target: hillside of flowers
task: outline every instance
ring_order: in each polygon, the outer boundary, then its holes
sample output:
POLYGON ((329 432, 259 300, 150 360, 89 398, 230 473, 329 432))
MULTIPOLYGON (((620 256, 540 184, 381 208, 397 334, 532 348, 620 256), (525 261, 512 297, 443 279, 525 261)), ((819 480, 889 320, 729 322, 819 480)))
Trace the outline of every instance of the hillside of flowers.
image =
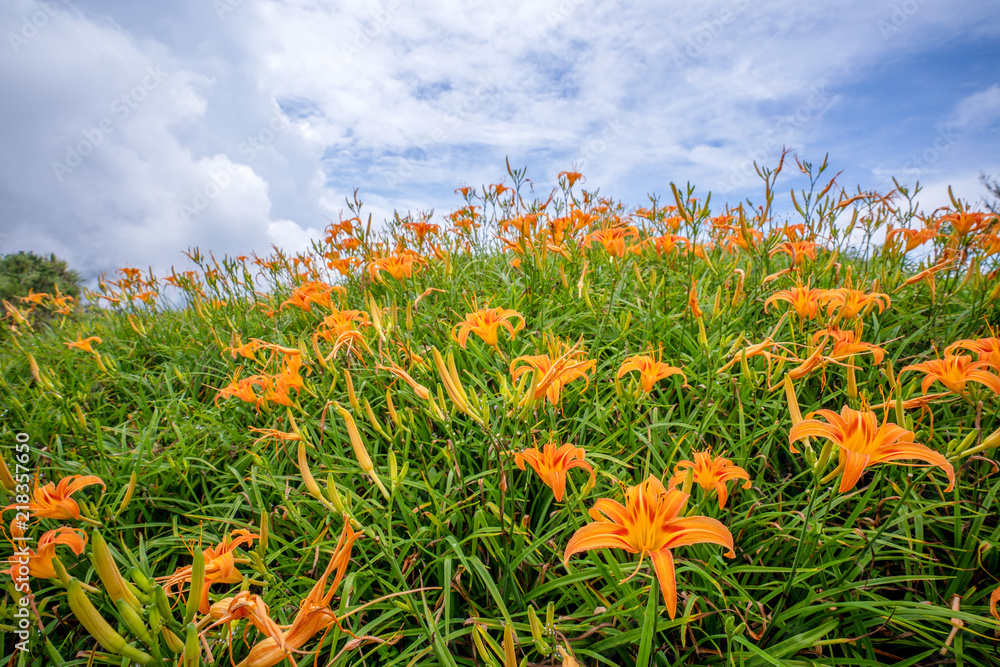
POLYGON ((762 175, 761 201, 726 207, 688 185, 636 205, 610 200, 577 172, 562 172, 553 192, 537 193, 523 171, 511 168, 497 184, 456 189, 454 212, 372 221, 357 196, 308 253, 222 257, 192 248, 169 276, 123 266, 78 302, 53 290, 3 303, 0 361, 0 502, 3 532, 2 661, 9 665, 438 665, 452 667, 675 665, 761 666, 996 665, 1000 659, 1000 526, 996 496, 1000 485, 1000 218, 954 197, 948 209, 922 210, 917 187, 875 192, 845 189, 821 166, 789 156, 762 175), (789 168, 807 185, 791 192, 790 215, 775 213, 775 200, 786 198, 789 168))

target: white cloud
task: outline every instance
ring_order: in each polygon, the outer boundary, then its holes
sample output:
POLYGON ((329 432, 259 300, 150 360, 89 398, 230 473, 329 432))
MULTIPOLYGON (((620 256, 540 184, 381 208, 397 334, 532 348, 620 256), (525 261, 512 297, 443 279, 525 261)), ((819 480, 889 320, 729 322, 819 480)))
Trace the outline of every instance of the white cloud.
MULTIPOLYGON (((973 39, 1000 34, 1000 23, 990 1, 950 4, 922 2, 754 3, 749 0, 685 1, 662 6, 571 0, 505 3, 444 1, 427 6, 408 0, 322 2, 318 0, 252 0, 236 3, 222 16, 201 0, 155 5, 77 0, 76 7, 53 0, 61 9, 26 42, 0 55, 0 88, 17 92, 0 100, 0 138, 8 157, 0 162, 0 251, 24 248, 58 252, 84 270, 108 270, 127 263, 162 267, 181 261, 180 251, 194 245, 220 253, 266 252, 272 241, 300 249, 344 209, 343 200, 356 187, 376 223, 397 210, 447 209, 458 204, 453 188, 500 181, 507 155, 546 192, 558 172, 578 164, 591 186, 641 205, 645 192, 666 192, 671 179, 741 196, 755 179, 751 162, 773 163, 784 144, 818 161, 838 136, 830 116, 866 113, 845 92, 877 64, 900 62, 957 37, 973 39), (106 118, 112 123, 101 142, 59 181, 51 163, 67 163, 106 118)), ((1000 109, 1000 88, 991 80, 956 105, 951 117, 962 135, 913 175, 936 180, 952 172, 964 178, 976 159, 989 171, 981 140, 1000 109)), ((873 167, 850 154, 831 155, 832 164, 848 165, 857 179, 907 174, 907 155, 920 156, 935 145, 933 119, 925 133, 906 137, 907 143, 873 167)), ((0 7, 0 31, 18 30, 42 5, 23 0, 0 7)))

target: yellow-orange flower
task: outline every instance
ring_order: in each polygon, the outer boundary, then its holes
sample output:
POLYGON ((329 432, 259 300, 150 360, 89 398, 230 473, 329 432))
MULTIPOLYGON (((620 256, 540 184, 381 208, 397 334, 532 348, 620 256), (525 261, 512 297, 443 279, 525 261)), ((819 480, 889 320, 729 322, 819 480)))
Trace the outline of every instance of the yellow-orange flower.
POLYGON ((90 353, 96 353, 92 346, 94 343, 101 344, 102 342, 101 338, 96 336, 91 336, 85 339, 80 335, 76 341, 65 342, 64 344, 69 347, 83 350, 90 353))
MULTIPOLYGON (((80 519, 80 509, 78 504, 71 496, 81 489, 87 486, 98 484, 105 488, 105 484, 99 477, 92 475, 83 476, 79 475, 70 475, 60 480, 58 484, 51 482, 43 486, 35 485, 31 500, 28 504, 28 512, 37 518, 48 518, 60 520, 80 519)), ((17 507, 9 504, 4 511, 17 507)))
MULTIPOLYGON (((268 606, 261 597, 248 591, 241 591, 235 595, 221 600, 211 605, 209 614, 217 620, 205 629, 205 632, 220 625, 229 625, 235 621, 245 619, 267 638, 274 639, 278 648, 285 648, 284 631, 270 616, 268 606)), ((231 644, 232 634, 227 637, 231 654, 232 648, 231 644)))
POLYGON ((971 232, 979 230, 989 225, 996 217, 982 212, 965 212, 959 211, 942 217, 938 220, 938 224, 951 223, 953 234, 960 237, 964 236, 971 232))
POLYGON ((844 406, 839 414, 831 410, 818 410, 815 414, 824 418, 826 422, 810 418, 793 426, 789 434, 789 440, 792 452, 797 452, 793 443, 807 437, 820 437, 831 441, 839 448, 839 464, 834 473, 842 471, 840 493, 853 489, 866 468, 873 465, 908 459, 924 461, 928 465, 940 467, 949 478, 948 492, 953 488, 955 481, 954 467, 943 456, 922 444, 913 442, 914 434, 895 424, 885 423, 879 425, 875 413, 870 411, 857 411, 844 406))
POLYGON ((963 393, 967 382, 976 382, 987 386, 995 393, 1000 393, 1000 377, 982 369, 991 367, 991 361, 972 361, 972 357, 968 355, 954 355, 946 354, 944 359, 936 359, 918 364, 905 366, 901 372, 909 370, 921 371, 926 374, 921 387, 922 393, 927 393, 928 388, 937 380, 951 391, 959 394, 963 393))
MULTIPOLYGON (((244 577, 236 568, 234 550, 243 544, 250 545, 254 539, 259 539, 259 535, 253 534, 244 529, 232 530, 233 540, 228 535, 216 546, 203 549, 204 565, 204 582, 199 607, 200 614, 208 614, 210 610, 209 597, 209 589, 212 583, 239 583, 244 577)), ((170 595, 172 588, 177 587, 179 593, 181 586, 192 581, 193 569, 191 565, 178 568, 172 575, 157 578, 164 582, 164 591, 170 595)))
POLYGON ((828 303, 828 315, 832 315, 834 311, 839 310, 838 316, 844 319, 855 319, 864 309, 878 307, 879 314, 892 304, 889 296, 883 293, 869 293, 847 287, 828 290, 823 296, 823 301, 828 303))
POLYGON ((512 339, 516 336, 516 332, 524 328, 525 324, 524 317, 515 310, 500 308, 489 308, 466 314, 464 321, 454 326, 451 333, 452 337, 464 350, 469 333, 474 333, 478 336, 488 345, 496 347, 498 343, 498 330, 501 325, 510 333, 512 339), (510 322, 511 318, 518 320, 516 326, 510 322), (458 334, 454 333, 458 329, 458 334))
POLYGON ((954 343, 946 348, 946 354, 953 354, 953 350, 962 349, 972 352, 975 352, 978 356, 978 361, 988 363, 1000 373, 1000 338, 996 337, 989 338, 981 338, 974 340, 961 340, 954 343))
POLYGON ((668 487, 675 487, 684 483, 689 469, 693 469, 693 480, 706 492, 713 491, 717 493, 720 510, 724 508, 728 498, 728 493, 726 484, 729 480, 740 479, 746 480, 741 488, 746 489, 752 488, 748 473, 740 467, 733 465, 730 460, 722 456, 712 457, 710 452, 694 452, 694 461, 682 460, 676 464, 674 475, 669 479, 668 487))
POLYGON ((590 472, 590 479, 586 488, 592 487, 595 481, 595 473, 591 465, 585 461, 585 450, 574 446, 569 443, 564 444, 557 449, 555 443, 550 442, 540 451, 535 447, 514 453, 514 460, 519 469, 525 471, 525 462, 532 467, 545 484, 551 488, 556 501, 560 502, 564 495, 568 469, 579 467, 590 472))
POLYGON ((333 555, 326 569, 306 598, 301 601, 299 610, 292 624, 282 637, 283 641, 272 637, 267 637, 254 645, 248 655, 237 667, 271 667, 290 657, 317 633, 326 630, 337 622, 337 617, 329 607, 335 592, 346 571, 349 562, 354 541, 363 536, 363 532, 355 532, 346 518, 344 526, 333 555), (332 585, 326 590, 327 580, 336 568, 336 572, 332 585))
POLYGON ((375 260, 369 263, 368 270, 370 277, 374 280, 378 276, 380 271, 387 271, 394 279, 399 280, 412 277, 414 268, 422 263, 423 259, 417 254, 410 252, 405 252, 375 260))
POLYGON ((773 249, 768 255, 772 257, 776 254, 780 253, 789 255, 793 259, 793 263, 800 266, 807 258, 815 261, 817 245, 811 241, 802 240, 800 241, 786 241, 773 249))
POLYGON ((577 530, 567 544, 564 555, 564 566, 568 565, 569 558, 576 553, 597 548, 619 548, 631 553, 640 553, 640 559, 636 573, 647 553, 652 560, 670 619, 675 618, 677 603, 675 573, 671 549, 701 543, 712 543, 727 547, 727 557, 735 557, 733 537, 729 530, 719 521, 703 516, 681 516, 690 496, 676 489, 667 491, 660 480, 651 475, 645 481, 626 490, 626 505, 607 498, 599 498, 588 512, 594 521, 577 530))
MULTIPOLYGON (((53 564, 53 560, 56 556, 55 549, 57 545, 67 545, 75 555, 79 556, 83 553, 87 540, 87 535, 83 530, 66 527, 62 527, 46 532, 39 539, 37 544, 38 550, 28 549, 27 564, 29 576, 41 579, 53 579, 57 577, 53 564)), ((7 559, 12 568, 2 572, 15 577, 15 570, 26 564, 21 561, 23 557, 16 554, 7 559)), ((16 546, 14 551, 18 551, 20 547, 16 546)), ((19 535, 19 531, 15 531, 15 536, 19 535)))
POLYGON ((833 341, 833 349, 825 356, 827 360, 840 361, 862 353, 871 353, 876 364, 881 363, 885 353, 884 349, 876 345, 859 341, 855 332, 850 330, 841 330, 835 327, 828 327, 813 334, 813 344, 817 345, 825 339, 833 341))
POLYGON ((639 235, 638 229, 634 226, 620 226, 607 229, 596 230, 584 237, 583 246, 589 249, 594 241, 600 242, 608 254, 614 257, 619 258, 623 257, 626 249, 625 244, 628 237, 637 238, 639 235))
POLYGON ((798 286, 785 290, 781 290, 775 293, 765 301, 764 308, 766 313, 770 305, 775 302, 782 301, 791 304, 800 319, 815 319, 827 290, 798 285, 798 286))
POLYGON ((936 226, 932 226, 918 230, 914 229, 896 228, 888 230, 886 237, 886 245, 891 244, 896 236, 904 236, 906 245, 905 250, 906 253, 918 247, 926 242, 939 236, 936 226))
POLYGON ((589 372, 595 368, 597 361, 581 359, 585 354, 583 350, 560 341, 554 341, 550 346, 550 353, 546 355, 527 355, 515 358, 510 365, 510 372, 514 381, 529 370, 533 370, 535 390, 531 397, 534 401, 546 396, 553 405, 560 404, 562 387, 572 381, 583 377, 589 387, 589 372), (517 368, 519 362, 525 364, 517 368))
POLYGON ((682 369, 664 363, 650 355, 637 355, 626 358, 617 375, 618 379, 631 371, 639 371, 643 391, 647 394, 651 392, 655 383, 676 374, 681 375, 686 380, 682 369))
POLYGON ((345 289, 341 286, 336 286, 317 281, 305 282, 295 289, 287 300, 282 303, 281 309, 291 306, 299 308, 307 312, 311 312, 311 305, 315 303, 327 308, 332 308, 331 295, 334 291, 346 293, 345 289))
POLYGON ((997 612, 997 603, 1000 602, 1000 587, 997 587, 992 593, 989 600, 989 604, 991 613, 999 622, 1000 620, 1000 613, 997 612))
POLYGON ((703 318, 703 313, 701 309, 700 310, 697 288, 697 281, 693 278, 688 297, 688 307, 694 317, 698 319, 703 318))

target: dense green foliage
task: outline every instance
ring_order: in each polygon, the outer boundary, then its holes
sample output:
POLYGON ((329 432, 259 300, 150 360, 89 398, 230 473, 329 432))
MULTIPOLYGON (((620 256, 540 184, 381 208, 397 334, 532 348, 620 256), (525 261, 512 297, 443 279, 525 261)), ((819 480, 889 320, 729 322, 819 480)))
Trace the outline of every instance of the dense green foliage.
MULTIPOLYGON (((894 200, 868 196, 837 209, 831 195, 799 194, 800 220, 771 219, 771 172, 763 210, 743 223, 763 234, 740 247, 741 211, 721 223, 688 192, 678 191, 674 206, 637 211, 564 188, 548 205, 520 200, 521 173, 512 170, 514 195, 486 188, 472 213, 481 228, 422 236, 413 219, 396 220, 383 238, 348 224, 347 243, 335 232, 309 256, 210 261, 192 252, 198 271, 170 277, 186 296, 187 308, 164 309, 158 286, 126 273, 104 285, 111 306, 35 331, 23 326, 0 355, 3 454, 11 470, 16 433, 30 434, 31 472, 51 481, 72 474, 94 474, 106 482, 77 492, 86 523, 40 519, 31 534, 65 523, 101 532, 136 591, 192 562, 191 551, 215 545, 236 528, 259 532, 266 516, 267 540, 239 548, 237 583, 211 585, 213 602, 244 588, 263 597, 278 624, 290 624, 334 551, 346 514, 364 531, 330 607, 356 642, 334 625, 302 646, 319 664, 442 665, 564 664, 561 649, 584 665, 995 665, 997 626, 986 604, 1000 573, 999 473, 992 449, 968 453, 1000 427, 1000 400, 989 387, 970 382, 963 392, 910 408, 925 375, 902 367, 936 358, 957 340, 992 336, 986 324, 998 321, 995 260, 944 224, 923 267, 899 248, 873 243, 879 227, 907 228, 921 221, 902 190, 894 200), (950 458, 958 477, 952 492, 940 468, 885 463, 869 467, 855 487, 842 493, 818 438, 789 450, 792 416, 783 378, 816 350, 812 334, 839 317, 824 302, 815 321, 784 313, 788 304, 763 302, 798 281, 823 290, 846 287, 886 294, 892 302, 839 324, 885 350, 885 361, 830 359, 793 382, 801 413, 878 405, 876 415, 914 432, 916 441, 950 458), (653 475, 666 481, 678 462, 709 449, 748 471, 752 488, 730 487, 727 507, 695 484, 687 512, 721 520, 735 539, 735 559, 714 543, 676 547, 678 615, 669 619, 650 560, 620 549, 590 549, 562 564, 565 546, 599 497, 624 502, 623 489, 653 475), (565 383, 558 403, 531 399, 531 372, 514 382, 510 363, 522 355, 544 355, 550 336, 581 347, 594 364, 588 378, 565 383), (582 447, 597 476, 591 491, 585 470, 571 469, 562 503, 531 469, 519 471, 509 453, 552 441, 582 447), (253 404, 219 392, 240 378, 280 375, 297 355, 305 388, 289 392, 291 408, 270 400, 253 404), (527 325, 513 338, 502 328, 496 348, 472 334, 463 350, 451 333, 467 314, 488 306, 517 310, 527 325), (651 350, 684 371, 643 392, 634 372, 617 378, 625 358, 651 350), (372 323, 339 349, 317 335, 325 316, 339 309, 364 311, 372 323), (364 262, 329 295, 300 307, 303 285, 337 282, 322 267, 346 256, 364 262), (412 277, 397 280, 369 266, 406 246, 421 257, 412 277), (544 223, 577 209, 592 216, 578 235, 542 237, 544 223), (434 361, 434 349, 451 356, 469 401, 463 410, 434 361), (791 223, 818 245, 816 259, 779 252, 791 223), (619 257, 584 231, 637 226, 619 257), (364 470, 339 407, 352 414, 385 494, 364 470), (318 494, 304 482, 297 440, 281 441, 251 428, 290 433, 298 427, 318 494), (654 240, 668 231, 715 244, 657 253, 654 240), (918 271, 949 256, 955 260, 930 281, 904 282, 918 271), (741 356, 741 349, 774 340, 773 358, 741 356), (431 392, 430 401, 388 369, 394 364, 431 392), (255 339, 289 349, 259 348, 248 358, 233 349, 255 339), (64 344, 90 335, 101 339, 93 354, 64 344), (499 252, 496 234, 521 244, 513 253, 499 252), (700 323, 689 308, 693 283, 704 319, 700 323), (849 363, 856 365, 857 394, 848 385, 849 363), (532 238, 511 230, 538 224, 532 238)), ((75 619, 59 582, 32 579, 38 617, 32 617, 31 655, 14 652, 15 635, 5 631, 3 658, 20 665, 122 664, 75 619)), ((56 549, 70 575, 95 588, 88 598, 131 644, 152 654, 154 648, 131 631, 90 562, 93 538, 83 556, 56 549)), ((225 635, 198 624, 217 665, 228 662, 225 635)), ((16 595, 9 577, 0 624, 12 631, 16 595)), ((172 596, 173 618, 163 620, 184 639, 185 603, 172 596)), ((239 626, 231 648, 238 662, 249 653, 239 626)), ((143 622, 152 624, 150 602, 142 606, 143 622)), ((157 639, 166 664, 176 657, 157 639)), ((262 398, 265 379, 251 389, 262 398)))

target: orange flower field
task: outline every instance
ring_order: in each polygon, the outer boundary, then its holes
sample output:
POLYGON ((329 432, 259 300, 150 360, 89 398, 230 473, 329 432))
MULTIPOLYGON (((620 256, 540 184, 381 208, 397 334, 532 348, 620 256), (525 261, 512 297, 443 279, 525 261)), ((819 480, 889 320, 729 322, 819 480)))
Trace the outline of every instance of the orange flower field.
POLYGON ((3 302, 0 498, 4 536, 3 660, 9 665, 417 665, 514 667, 532 665, 908 666, 1000 664, 1000 463, 1000 217, 955 197, 947 209, 923 212, 917 188, 876 192, 846 191, 820 167, 794 159, 809 185, 789 199, 789 214, 777 214, 776 169, 763 169, 762 203, 721 206, 689 186, 635 206, 604 197, 577 172, 559 173, 557 189, 538 196, 519 169, 492 185, 460 188, 447 215, 413 214, 374 224, 357 198, 307 253, 221 257, 193 247, 186 266, 164 276, 133 266, 105 276, 78 302, 53 290, 3 302))

